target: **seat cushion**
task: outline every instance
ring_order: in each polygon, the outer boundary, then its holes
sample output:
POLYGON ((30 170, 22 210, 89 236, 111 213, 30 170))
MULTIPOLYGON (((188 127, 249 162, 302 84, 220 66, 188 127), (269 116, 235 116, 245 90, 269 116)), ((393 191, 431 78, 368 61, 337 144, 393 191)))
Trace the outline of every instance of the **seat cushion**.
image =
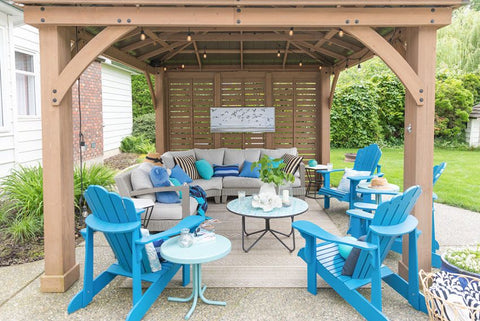
MULTIPOLYGON (((175 203, 169 204, 156 202, 152 213, 151 220, 179 219, 178 220, 182 219, 182 208, 181 203, 175 203)), ((193 197, 189 197, 190 201, 190 215, 194 215, 197 209, 198 203, 193 197)))
POLYGON ((222 188, 222 177, 212 177, 210 180, 200 179, 195 180, 188 185, 198 185, 206 191, 211 190, 221 190, 222 188))
POLYGON ((284 154, 290 154, 296 156, 298 155, 298 152, 296 147, 292 147, 294 148, 273 149, 263 149, 261 153, 260 157, 263 157, 263 155, 266 155, 273 158, 282 158, 284 154))
POLYGON ((259 179, 255 178, 243 177, 224 177, 223 182, 223 188, 260 188, 260 186, 264 183, 259 179))
POLYGON ((224 148, 212 149, 196 149, 198 148, 194 149, 196 159, 199 160, 204 159, 212 165, 215 164, 224 164, 223 162, 225 149, 224 148))
MULTIPOLYGON (((132 170, 130 178, 133 191, 141 189, 146 189, 154 187, 152 182, 150 178, 150 171, 155 166, 151 163, 146 162, 139 165, 139 166, 132 170)), ((153 201, 156 201, 155 193, 140 195, 136 198, 140 198, 149 199, 153 201)))
POLYGON ((223 161, 223 164, 239 164, 239 170, 242 170, 243 168, 244 161, 257 162, 260 158, 261 149, 232 149, 226 148, 223 161))

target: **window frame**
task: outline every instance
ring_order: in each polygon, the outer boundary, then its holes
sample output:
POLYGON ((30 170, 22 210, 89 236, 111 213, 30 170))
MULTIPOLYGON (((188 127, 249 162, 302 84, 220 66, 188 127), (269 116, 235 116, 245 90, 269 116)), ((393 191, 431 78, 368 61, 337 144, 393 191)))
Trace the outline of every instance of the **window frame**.
POLYGON ((15 76, 15 112, 18 120, 25 119, 33 120, 36 119, 40 119, 41 115, 41 111, 40 86, 40 74, 39 53, 35 51, 19 46, 15 46, 13 52, 13 64, 15 76), (17 91, 16 80, 17 74, 25 75, 34 77, 34 88, 35 114, 19 114, 18 110, 17 91), (33 64, 33 72, 30 72, 16 69, 16 65, 15 54, 17 52, 31 56, 32 56, 33 64))

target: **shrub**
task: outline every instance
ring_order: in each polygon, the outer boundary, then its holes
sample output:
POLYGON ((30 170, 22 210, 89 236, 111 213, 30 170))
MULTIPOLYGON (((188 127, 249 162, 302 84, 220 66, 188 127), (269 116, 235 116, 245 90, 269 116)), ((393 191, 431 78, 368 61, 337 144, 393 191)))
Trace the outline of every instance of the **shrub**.
MULTIPOLYGON (((100 185, 110 190, 112 189, 115 183, 114 178, 116 171, 106 166, 99 164, 94 164, 87 167, 84 163, 82 172, 83 180, 83 186, 84 190, 90 185, 100 185)), ((75 207, 80 208, 85 204, 81 199, 81 186, 80 177, 81 179, 80 167, 76 167, 74 171, 74 191, 75 207)))
POLYGON ((470 112, 472 111, 473 103, 473 94, 468 90, 464 88, 461 80, 450 78, 444 79, 446 80, 437 81, 436 87, 435 104, 436 111, 435 116, 435 137, 456 140, 464 140, 464 133, 470 112))
MULTIPOLYGON (((132 110, 134 118, 142 115, 154 112, 154 110, 148 85, 145 77, 142 73, 141 75, 132 75, 132 110)), ((154 84, 154 79, 152 76, 152 84, 154 84)))
POLYGON ((474 105, 478 103, 480 103, 480 74, 465 74, 467 75, 463 75, 461 79, 463 83, 464 88, 470 91, 473 95, 473 103, 474 105))
POLYGON ((148 113, 150 114, 145 114, 134 118, 133 122, 132 135, 135 136, 139 136, 143 135, 146 138, 152 143, 155 144, 156 139, 155 136, 155 113, 148 113))
POLYGON ((122 152, 129 153, 133 153, 146 154, 151 152, 155 152, 156 149, 154 144, 152 143, 146 138, 142 135, 138 136, 128 136, 124 138, 121 142, 120 149, 122 152))
POLYGON ((331 146, 338 147, 354 148, 363 147, 372 143, 381 141, 382 137, 381 129, 379 125, 378 114, 377 95, 369 83, 357 83, 346 87, 337 89, 334 100, 331 112, 331 146))

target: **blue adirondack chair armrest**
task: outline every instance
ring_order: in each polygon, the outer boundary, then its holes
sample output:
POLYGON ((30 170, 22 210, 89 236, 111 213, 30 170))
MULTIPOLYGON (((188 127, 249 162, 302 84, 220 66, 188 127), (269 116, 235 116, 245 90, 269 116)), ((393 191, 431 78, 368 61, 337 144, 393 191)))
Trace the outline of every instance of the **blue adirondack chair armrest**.
POLYGON ((338 244, 343 244, 348 245, 365 250, 370 251, 378 249, 376 245, 365 242, 360 241, 356 241, 341 238, 326 231, 317 225, 311 222, 307 221, 296 221, 291 225, 296 229, 302 234, 306 234, 322 240, 338 244))
POLYGON ((141 222, 140 221, 121 223, 116 223, 106 222, 100 219, 93 215, 89 215, 85 220, 86 225, 96 231, 107 233, 124 233, 133 231, 141 226, 141 222))
POLYGON ((183 219, 173 227, 165 231, 151 235, 148 237, 143 237, 135 242, 138 244, 143 245, 148 243, 180 234, 182 228, 187 228, 191 229, 197 226, 204 221, 204 217, 197 215, 193 215, 187 217, 183 219))
POLYGON ((325 174, 329 173, 336 172, 344 171, 344 169, 335 169, 329 170, 325 169, 323 170, 317 170, 317 172, 321 174, 325 174))
POLYGON ((402 235, 407 234, 415 230, 418 224, 418 220, 413 216, 409 215, 404 222, 394 225, 386 226, 382 226, 370 225, 370 230, 379 235, 384 236, 398 236, 402 235))

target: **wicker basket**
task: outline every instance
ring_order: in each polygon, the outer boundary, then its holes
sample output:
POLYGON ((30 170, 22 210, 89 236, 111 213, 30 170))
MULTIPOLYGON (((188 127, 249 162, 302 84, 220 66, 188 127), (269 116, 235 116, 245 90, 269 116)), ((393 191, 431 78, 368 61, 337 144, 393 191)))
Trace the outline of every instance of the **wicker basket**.
MULTIPOLYGON (((427 273, 422 270, 419 273, 420 279, 424 294, 430 320, 437 321, 480 321, 480 308, 471 308, 459 303, 451 302, 439 297, 430 291, 428 289, 432 286, 434 273, 427 273)), ((469 284, 473 282, 478 282, 480 285, 480 279, 474 277, 453 273, 449 273, 464 280, 462 283, 469 284)))

